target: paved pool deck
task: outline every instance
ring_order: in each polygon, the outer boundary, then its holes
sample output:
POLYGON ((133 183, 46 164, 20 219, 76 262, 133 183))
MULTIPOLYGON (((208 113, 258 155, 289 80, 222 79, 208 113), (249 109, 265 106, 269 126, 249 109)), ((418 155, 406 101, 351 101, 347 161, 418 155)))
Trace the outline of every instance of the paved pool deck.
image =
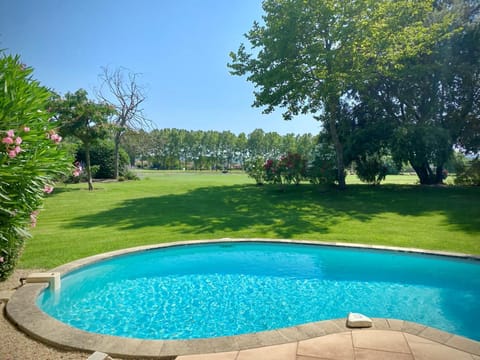
POLYGON ((354 330, 300 341, 239 351, 180 356, 175 360, 303 360, 479 360, 480 356, 472 353, 460 350, 426 338, 399 331, 377 330, 354 330))
MULTIPOLYGON (((43 342, 63 349, 90 352, 100 351, 117 358, 179 360, 246 360, 250 359, 269 360, 373 360, 377 359, 454 360, 480 360, 480 342, 469 339, 412 322, 395 319, 373 318, 373 327, 366 329, 351 329, 346 326, 346 318, 322 321, 281 329, 235 336, 187 340, 147 340, 104 335, 86 332, 67 325, 47 315, 36 306, 36 300, 41 292, 48 287, 48 283, 27 283, 10 295, 6 307, 6 314, 12 323, 30 336, 43 342)), ((141 251, 161 247, 157 245, 118 251, 75 261, 52 270, 63 274, 90 263, 135 251, 141 251)), ((168 244, 162 246, 183 246, 197 241, 168 244)), ((238 240, 222 239, 210 242, 239 241, 238 240)), ((284 241, 290 242, 326 244, 315 242, 284 241)), ((421 252, 414 249, 410 250, 400 249, 399 251, 421 252)), ((262 241, 257 238, 242 241, 262 241)), ((472 256, 459 254, 455 256, 468 257, 472 256)))

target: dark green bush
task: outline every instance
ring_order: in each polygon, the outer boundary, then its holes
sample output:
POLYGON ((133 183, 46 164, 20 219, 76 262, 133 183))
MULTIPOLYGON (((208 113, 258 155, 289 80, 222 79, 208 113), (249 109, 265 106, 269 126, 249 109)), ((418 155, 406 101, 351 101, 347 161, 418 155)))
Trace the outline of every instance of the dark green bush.
POLYGON ((338 180, 338 174, 336 162, 336 158, 335 151, 333 146, 321 143, 316 146, 314 152, 314 158, 308 163, 307 170, 307 177, 310 182, 314 184, 323 185, 334 185, 338 180))
POLYGON ((383 161, 382 157, 377 154, 372 155, 365 155, 360 157, 355 161, 356 165, 356 173, 361 181, 366 182, 370 184, 377 185, 384 180, 387 174, 388 170, 387 164, 383 161))
POLYGON ((140 179, 136 173, 130 170, 126 170, 123 175, 120 176, 118 180, 120 181, 133 180, 140 180, 140 179))
MULTIPOLYGON (((108 179, 115 178, 115 160, 114 143, 109 140, 102 141, 92 146, 90 150, 90 155, 92 168, 98 165, 98 170, 92 173, 92 177, 98 179, 108 179)), ((122 149, 120 148, 119 175, 123 177, 127 170, 130 162, 127 153, 122 149)), ((85 163, 85 153, 84 149, 80 148, 77 153, 77 159, 81 162, 85 163)))
POLYGON ((461 163, 457 164, 455 184, 462 185, 469 185, 480 186, 480 159, 477 157, 469 162, 465 164, 466 163, 461 163))

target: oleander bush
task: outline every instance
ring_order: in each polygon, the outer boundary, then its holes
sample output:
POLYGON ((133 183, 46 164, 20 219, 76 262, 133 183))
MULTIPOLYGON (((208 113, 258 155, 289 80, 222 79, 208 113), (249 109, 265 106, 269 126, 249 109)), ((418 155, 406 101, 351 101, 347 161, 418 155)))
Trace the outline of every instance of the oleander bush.
POLYGON ((13 270, 23 247, 25 239, 29 237, 29 228, 35 225, 44 197, 54 191, 54 181, 72 169, 72 160, 62 148, 61 141, 47 108, 47 104, 52 93, 32 78, 33 70, 20 62, 19 56, 0 54, 0 136, 1 140, 0 149, 0 281, 5 280, 13 270))

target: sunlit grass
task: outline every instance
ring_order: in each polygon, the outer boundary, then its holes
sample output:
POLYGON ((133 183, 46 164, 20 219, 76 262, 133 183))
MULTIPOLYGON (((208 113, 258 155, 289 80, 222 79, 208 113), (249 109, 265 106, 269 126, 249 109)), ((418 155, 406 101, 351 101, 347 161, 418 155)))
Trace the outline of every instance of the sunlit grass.
POLYGON ((31 239, 27 243, 20 265, 25 268, 50 268, 75 259, 107 251, 140 245, 182 240, 253 237, 321 240, 422 248, 480 254, 480 188, 414 186, 417 177, 405 175, 387 177, 385 185, 373 186, 361 184, 353 177, 348 178, 349 187, 346 191, 315 187, 309 184, 281 188, 277 186, 257 186, 243 173, 141 171, 141 181, 95 183, 96 191, 88 192, 84 183, 59 187, 47 200, 31 239))

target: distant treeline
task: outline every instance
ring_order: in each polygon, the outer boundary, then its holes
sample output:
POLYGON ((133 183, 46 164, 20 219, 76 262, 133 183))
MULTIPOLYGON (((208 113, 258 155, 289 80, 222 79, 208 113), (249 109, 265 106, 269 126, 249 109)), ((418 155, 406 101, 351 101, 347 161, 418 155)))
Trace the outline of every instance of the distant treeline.
POLYGON ((298 135, 292 134, 281 135, 275 132, 265 132, 259 128, 249 134, 241 133, 237 135, 229 131, 212 131, 173 129, 156 129, 149 132, 143 130, 136 132, 128 132, 124 137, 123 146, 131 158, 131 165, 161 169, 229 169, 237 167, 242 168, 246 160, 253 157, 276 158, 289 153, 297 153, 306 158, 310 157, 315 146, 318 141, 318 137, 311 134, 298 135))

